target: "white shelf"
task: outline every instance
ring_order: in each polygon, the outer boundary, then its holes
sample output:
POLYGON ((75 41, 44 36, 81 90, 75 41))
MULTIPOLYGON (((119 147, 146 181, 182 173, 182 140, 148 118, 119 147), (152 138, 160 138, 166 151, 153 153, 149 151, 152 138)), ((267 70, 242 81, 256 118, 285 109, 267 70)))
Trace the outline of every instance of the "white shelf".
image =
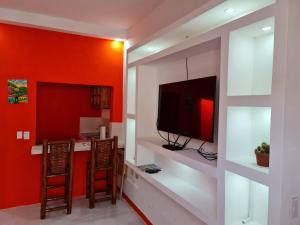
POLYGON ((268 218, 269 188, 264 185, 239 175, 226 171, 225 176, 225 225, 236 225, 243 224, 242 221, 250 217, 250 221, 245 224, 260 225, 268 225, 268 218))
MULTIPOLYGON (((247 222, 246 225, 261 225, 263 225, 255 221, 249 221, 251 222, 247 222)), ((244 223, 240 222, 236 223, 233 225, 245 225, 244 223)))
POLYGON ((135 120, 136 119, 136 115, 134 114, 127 114, 127 118, 134 119, 135 120))
POLYGON ((149 174, 142 171, 134 165, 127 163, 128 166, 147 181, 161 191, 195 216, 204 222, 209 225, 216 225, 216 208, 215 199, 211 198, 207 193, 202 191, 201 188, 197 188, 187 182, 172 175, 168 173, 162 168, 162 171, 156 174, 149 174))
POLYGON ((258 95, 270 95, 272 88, 273 59, 274 43, 274 29, 275 23, 273 17, 261 21, 241 28, 230 33, 228 61, 228 96, 258 95))
POLYGON ((253 96, 230 96, 226 97, 227 101, 227 105, 232 106, 240 106, 257 107, 270 107, 272 103, 272 99, 271 95, 257 95, 253 96))
POLYGON ((239 163, 232 161, 228 161, 227 159, 224 163, 225 169, 232 172, 240 175, 249 179, 253 180, 257 182, 266 185, 264 186, 269 186, 270 182, 270 177, 268 173, 269 172, 269 168, 262 167, 256 168, 255 169, 250 167, 245 166, 240 164, 240 160, 239 163))
POLYGON ((243 157, 236 159, 230 159, 232 160, 229 160, 233 162, 249 168, 252 169, 256 170, 260 172, 268 174, 269 172, 269 167, 265 167, 259 166, 257 165, 255 156, 253 157, 243 157))
POLYGON ((208 175, 216 178, 217 176, 217 160, 211 161, 209 161, 203 158, 200 154, 193 150, 192 150, 171 151, 161 147, 164 142, 164 141, 158 138, 152 138, 140 138, 137 140, 137 144, 140 145, 149 150, 159 154, 165 157, 181 163, 186 165, 192 168, 200 171, 208 175))

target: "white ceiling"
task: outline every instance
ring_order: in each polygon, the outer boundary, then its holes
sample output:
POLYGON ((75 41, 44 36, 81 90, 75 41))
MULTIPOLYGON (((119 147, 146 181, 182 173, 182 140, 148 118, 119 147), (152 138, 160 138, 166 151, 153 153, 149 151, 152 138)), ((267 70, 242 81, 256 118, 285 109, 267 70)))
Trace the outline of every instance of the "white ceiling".
POLYGON ((121 29, 126 30, 135 24, 143 17, 149 13, 164 0, 0 0, 0 8, 5 8, 29 12, 41 14, 73 20, 107 27, 112 27, 116 29, 121 29))

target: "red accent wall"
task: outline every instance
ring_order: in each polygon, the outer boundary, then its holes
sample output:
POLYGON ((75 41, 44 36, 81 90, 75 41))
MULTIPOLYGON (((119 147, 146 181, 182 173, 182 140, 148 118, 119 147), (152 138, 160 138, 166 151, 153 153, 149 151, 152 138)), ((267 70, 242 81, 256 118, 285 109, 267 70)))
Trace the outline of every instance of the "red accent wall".
MULTIPOLYGON (((37 99, 36 94, 38 81, 45 82, 113 86, 114 90, 113 99, 112 121, 118 122, 122 121, 122 99, 123 45, 115 45, 111 40, 100 39, 36 29, 4 24, 0 24, 0 147, 0 209, 39 202, 40 186, 41 160, 40 156, 31 156, 31 147, 35 144, 36 134, 36 105, 37 99), (7 103, 7 79, 28 79, 29 104, 11 105, 7 103), (16 140, 16 131, 30 131, 31 136, 29 141, 23 140, 16 140)), ((85 188, 85 163, 88 157, 87 153, 76 153, 74 164, 74 196, 83 195, 85 188)))
POLYGON ((101 116, 101 110, 93 107, 90 102, 90 97, 91 87, 86 85, 73 85, 67 84, 45 83, 38 83, 37 88, 37 110, 36 139, 38 143, 41 143, 43 139, 55 140, 73 138, 79 139, 80 127, 80 117, 97 117, 101 116))

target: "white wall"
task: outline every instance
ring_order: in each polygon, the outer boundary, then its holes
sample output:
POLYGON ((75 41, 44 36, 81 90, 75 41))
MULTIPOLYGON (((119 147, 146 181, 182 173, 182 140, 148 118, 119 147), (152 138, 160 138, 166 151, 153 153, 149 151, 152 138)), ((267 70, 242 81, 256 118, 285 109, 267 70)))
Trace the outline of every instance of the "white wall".
POLYGON ((299 210, 298 211, 298 218, 290 219, 291 203, 293 197, 300 197, 300 177, 299 173, 300 169, 300 131, 299 133, 300 125, 300 99, 299 101, 300 93, 300 64, 299 60, 300 44, 299 40, 300 34, 300 28, 299 24, 300 18, 300 0, 289 0, 289 18, 288 41, 287 76, 286 84, 285 111, 284 147, 284 151, 282 156, 283 164, 283 176, 282 185, 283 193, 282 195, 281 224, 290 225, 300 225, 299 210))

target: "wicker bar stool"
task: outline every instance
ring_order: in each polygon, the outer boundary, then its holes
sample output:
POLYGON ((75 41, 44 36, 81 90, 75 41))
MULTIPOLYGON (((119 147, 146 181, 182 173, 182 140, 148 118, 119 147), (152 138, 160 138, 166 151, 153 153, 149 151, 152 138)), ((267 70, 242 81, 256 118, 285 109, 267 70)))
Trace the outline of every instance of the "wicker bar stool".
POLYGON ((89 199, 89 208, 95 208, 95 202, 109 200, 111 199, 112 204, 116 204, 117 186, 117 155, 118 143, 118 139, 116 136, 111 139, 100 140, 92 139, 91 144, 91 159, 87 163, 86 174, 87 172, 86 187, 87 198, 89 199), (106 181, 106 187, 101 189, 96 189, 96 182, 100 181, 106 181), (97 173, 101 171, 106 173, 106 177, 102 178, 97 178, 97 173), (96 198, 96 197, 96 193, 100 195, 96 198))
POLYGON ((42 159, 43 157, 42 168, 41 193, 41 205, 40 218, 44 220, 46 216, 46 212, 67 209, 67 214, 71 214, 72 208, 72 192, 73 170, 73 157, 75 142, 73 139, 68 141, 43 141, 43 152, 42 159), (50 181, 54 179, 63 179, 63 182, 50 181), (63 194, 57 194, 61 188, 63 190, 63 194), (59 206, 53 206, 56 202, 59 206), (59 205, 57 202, 61 200, 62 201, 59 205), (48 202, 53 204, 49 205, 48 206, 48 202), (51 191, 56 194, 50 193, 51 191))

